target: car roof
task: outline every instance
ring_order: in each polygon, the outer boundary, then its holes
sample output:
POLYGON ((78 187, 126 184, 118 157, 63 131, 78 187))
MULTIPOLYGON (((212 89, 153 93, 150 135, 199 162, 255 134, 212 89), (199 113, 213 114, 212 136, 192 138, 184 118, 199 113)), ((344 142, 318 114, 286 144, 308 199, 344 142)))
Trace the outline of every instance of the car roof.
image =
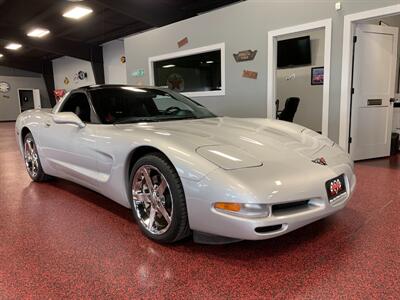
POLYGON ((136 88, 149 89, 166 90, 164 89, 159 87, 151 86, 138 86, 122 84, 94 84, 96 85, 91 85, 80 87, 72 91, 86 91, 99 90, 111 88, 131 87, 136 88))

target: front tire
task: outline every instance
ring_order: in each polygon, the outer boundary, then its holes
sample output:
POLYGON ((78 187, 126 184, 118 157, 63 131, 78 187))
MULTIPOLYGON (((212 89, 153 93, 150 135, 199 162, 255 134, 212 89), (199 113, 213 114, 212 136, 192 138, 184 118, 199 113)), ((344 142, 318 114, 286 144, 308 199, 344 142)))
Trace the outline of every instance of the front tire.
POLYGON ((189 235, 190 233, 185 197, 181 181, 175 169, 167 159, 162 155, 158 153, 153 153, 144 156, 135 163, 130 174, 131 191, 131 195, 130 199, 133 215, 143 233, 149 238, 158 242, 165 243, 171 243, 182 239, 189 235))
POLYGON ((31 133, 28 133, 24 139, 24 159, 26 168, 29 175, 33 181, 38 182, 48 181, 51 177, 44 172, 41 164, 35 141, 31 133))

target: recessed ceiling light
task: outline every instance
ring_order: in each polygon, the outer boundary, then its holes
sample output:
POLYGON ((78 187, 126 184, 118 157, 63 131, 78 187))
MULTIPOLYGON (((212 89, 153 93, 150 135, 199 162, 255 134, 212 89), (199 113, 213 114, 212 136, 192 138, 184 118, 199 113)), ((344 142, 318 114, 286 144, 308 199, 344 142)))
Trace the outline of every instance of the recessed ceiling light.
POLYGON ((22 45, 17 43, 10 43, 6 45, 5 48, 9 50, 17 50, 22 47, 22 45))
POLYGON ((93 10, 89 8, 81 6, 75 6, 75 7, 69 10, 63 14, 64 17, 69 18, 75 19, 79 19, 93 12, 93 10))
POLYGON ((40 38, 45 36, 50 33, 50 31, 46 29, 40 28, 36 28, 27 33, 27 36, 40 38))
POLYGON ((171 68, 176 66, 174 64, 171 64, 162 66, 164 68, 171 68))
POLYGON ((0 58, 4 56, 4 55, 0 53, 0 58))

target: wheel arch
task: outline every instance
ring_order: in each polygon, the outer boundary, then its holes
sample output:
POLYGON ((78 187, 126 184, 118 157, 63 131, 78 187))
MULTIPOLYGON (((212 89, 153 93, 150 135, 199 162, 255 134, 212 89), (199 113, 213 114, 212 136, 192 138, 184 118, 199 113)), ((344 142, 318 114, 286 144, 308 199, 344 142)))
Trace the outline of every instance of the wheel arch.
POLYGON ((20 139, 21 143, 21 147, 23 147, 25 138, 27 134, 31 133, 32 134, 31 130, 26 126, 24 126, 21 130, 20 139))
MULTIPOLYGON (((126 186, 128 194, 129 196, 130 182, 130 177, 132 169, 137 160, 146 155, 152 153, 156 153, 161 154, 173 167, 177 172, 176 168, 172 162, 164 152, 158 148, 157 148, 153 146, 146 145, 142 145, 135 148, 128 154, 125 166, 125 170, 126 186)), ((178 171, 177 173, 180 178, 178 171)))

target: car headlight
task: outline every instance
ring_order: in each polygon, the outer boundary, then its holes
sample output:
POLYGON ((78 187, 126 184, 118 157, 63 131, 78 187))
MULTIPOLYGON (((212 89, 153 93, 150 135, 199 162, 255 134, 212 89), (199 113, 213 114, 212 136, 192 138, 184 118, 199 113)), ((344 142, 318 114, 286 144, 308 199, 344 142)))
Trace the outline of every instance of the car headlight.
POLYGON ((266 217, 270 216, 270 206, 267 204, 245 203, 220 202, 216 202, 213 206, 215 210, 225 213, 238 216, 255 218, 266 217))

